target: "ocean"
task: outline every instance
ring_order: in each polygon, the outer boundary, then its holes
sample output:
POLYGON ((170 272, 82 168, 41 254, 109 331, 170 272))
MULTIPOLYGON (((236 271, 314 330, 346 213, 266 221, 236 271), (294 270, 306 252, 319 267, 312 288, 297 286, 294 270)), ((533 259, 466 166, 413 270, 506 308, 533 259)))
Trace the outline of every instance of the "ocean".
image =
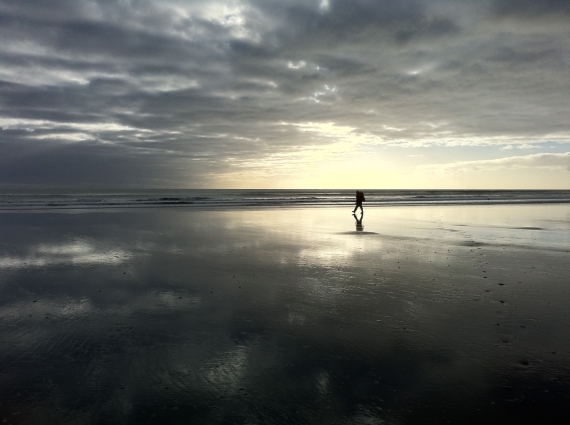
MULTIPOLYGON (((353 190, 344 190, 244 189, 225 190, 219 189, 155 189, 133 190, 74 190, 2 189, 0 193, 0 210, 15 209, 74 209, 97 208, 119 208, 169 206, 196 208, 289 207, 307 207, 353 205, 355 196, 353 190)), ((404 205, 501 204, 540 203, 570 203, 570 190, 381 190, 364 190, 366 198, 365 207, 404 205)))

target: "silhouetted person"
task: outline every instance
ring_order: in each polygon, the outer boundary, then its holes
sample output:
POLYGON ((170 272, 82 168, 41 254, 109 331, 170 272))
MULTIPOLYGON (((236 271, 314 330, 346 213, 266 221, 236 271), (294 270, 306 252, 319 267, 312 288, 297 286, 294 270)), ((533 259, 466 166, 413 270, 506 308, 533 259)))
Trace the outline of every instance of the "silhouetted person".
POLYGON ((362 202, 365 201, 364 193, 361 191, 356 191, 356 205, 354 210, 353 211, 353 215, 360 206, 361 214, 363 214, 363 211, 362 202))
POLYGON ((363 219, 363 215, 362 213, 359 220, 355 213, 353 213, 353 215, 356 221, 356 231, 363 231, 363 222, 362 224, 363 219))

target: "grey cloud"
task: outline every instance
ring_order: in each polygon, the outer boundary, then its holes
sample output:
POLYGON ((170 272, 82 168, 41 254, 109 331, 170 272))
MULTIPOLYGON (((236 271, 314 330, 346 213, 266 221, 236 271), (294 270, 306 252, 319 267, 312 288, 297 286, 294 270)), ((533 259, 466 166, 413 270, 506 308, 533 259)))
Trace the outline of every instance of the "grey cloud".
POLYGON ((492 0, 492 10, 497 16, 504 17, 510 16, 528 18, 538 18, 547 15, 558 15, 556 14, 570 15, 570 3, 565 0, 492 0))
POLYGON ((502 63, 525 64, 531 64, 535 62, 539 62, 543 63, 547 60, 550 64, 563 63, 563 54, 561 51, 551 48, 542 48, 529 49, 527 45, 523 50, 505 46, 501 46, 487 58, 491 61, 502 63))
POLYGON ((175 157, 159 152, 152 155, 138 154, 124 147, 108 146, 93 142, 67 144, 60 144, 55 141, 48 143, 35 143, 20 141, 16 145, 4 142, 1 146, 4 155, 0 161, 0 181, 6 184, 41 184, 63 186, 115 187, 119 181, 123 185, 135 186, 142 185, 158 187, 173 185, 180 176, 175 157))
MULTIPOLYGON (((167 33, 168 27, 166 22, 162 32, 151 31, 147 28, 134 28, 114 23, 98 21, 77 21, 55 22, 24 18, 15 20, 5 15, 0 15, 0 22, 3 26, 2 35, 8 39, 19 42, 28 41, 36 43, 41 47, 52 49, 55 54, 66 55, 75 55, 79 58, 88 57, 95 59, 107 58, 111 63, 113 58, 120 63, 127 60, 134 61, 141 61, 140 65, 149 64, 158 64, 164 61, 171 61, 188 56, 198 60, 205 57, 212 59, 216 52, 207 45, 189 42, 179 36, 167 33)), ((222 27, 217 26, 208 30, 207 36, 217 35, 218 31, 225 32, 222 27)))
POLYGON ((269 15, 278 15, 282 23, 277 32, 289 49, 312 49, 319 45, 332 46, 354 43, 370 44, 388 42, 406 43, 415 38, 454 35, 460 32, 459 26, 451 19, 444 16, 432 15, 426 11, 423 2, 410 0, 404 1, 388 1, 358 0, 352 1, 332 0, 327 11, 319 11, 316 2, 311 6, 295 4, 291 6, 280 2, 279 6, 272 2, 258 2, 257 5, 269 15))
MULTIPOLYGON (((70 1, 46 2, 27 0, 18 2, 0 1, 0 53, 0 120, 6 140, 2 143, 3 181, 50 182, 78 181, 126 184, 153 179, 186 182, 204 182, 218 171, 262 161, 266 156, 333 142, 333 138, 306 134, 278 123, 320 122, 355 128, 355 134, 367 134, 378 143, 403 144, 489 144, 494 137, 501 145, 568 139, 567 100, 570 90, 567 74, 570 64, 570 27, 550 26, 545 12, 535 25, 512 28, 488 15, 525 16, 529 2, 397 1, 329 1, 329 8, 320 8, 321 1, 251 1, 212 11, 213 2, 153 1, 70 1), (36 155, 30 146, 48 146, 49 154, 36 155), (130 176, 148 170, 143 180, 130 176), (8 163, 18 151, 18 165, 8 163), (111 170, 104 175, 99 171, 105 165, 111 170), (175 157, 180 161, 168 167, 175 157)), ((539 2, 543 11, 558 11, 557 21, 566 17, 563 2, 539 2)))

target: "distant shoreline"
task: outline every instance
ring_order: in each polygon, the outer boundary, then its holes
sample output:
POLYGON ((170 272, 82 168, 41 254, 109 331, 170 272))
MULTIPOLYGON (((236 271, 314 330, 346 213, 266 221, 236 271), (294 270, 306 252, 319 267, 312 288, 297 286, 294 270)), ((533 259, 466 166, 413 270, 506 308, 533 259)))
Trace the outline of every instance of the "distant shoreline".
MULTIPOLYGON (((100 209, 178 207, 219 210, 249 208, 281 208, 350 206, 354 204, 354 193, 348 190, 226 190, 218 189, 212 190, 200 189, 198 190, 148 190, 126 191, 52 191, 8 193, 0 193, 0 211, 27 210, 41 210, 100 209)), ((400 206, 471 205, 506 205, 570 203, 570 190, 491 190, 487 191, 475 190, 468 191, 464 190, 366 190, 365 208, 400 206)))

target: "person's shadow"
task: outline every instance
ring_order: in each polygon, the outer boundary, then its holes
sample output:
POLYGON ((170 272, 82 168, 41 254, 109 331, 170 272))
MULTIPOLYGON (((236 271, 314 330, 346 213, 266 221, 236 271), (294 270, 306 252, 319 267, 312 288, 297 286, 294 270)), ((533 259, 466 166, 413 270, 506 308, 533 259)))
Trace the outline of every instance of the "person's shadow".
POLYGON ((364 230, 363 223, 363 215, 361 212, 360 219, 357 217, 355 213, 353 213, 353 215, 356 221, 356 231, 362 231, 364 230))

